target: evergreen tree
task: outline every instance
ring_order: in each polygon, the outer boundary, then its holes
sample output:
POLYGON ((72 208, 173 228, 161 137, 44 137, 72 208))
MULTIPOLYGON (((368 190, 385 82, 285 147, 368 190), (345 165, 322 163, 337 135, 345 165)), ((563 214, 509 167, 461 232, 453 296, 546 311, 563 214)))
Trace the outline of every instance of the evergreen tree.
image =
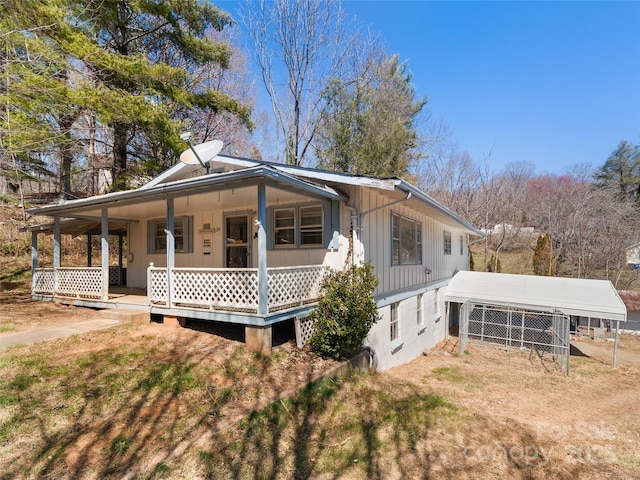
POLYGON ((335 79, 325 93, 328 101, 328 107, 323 116, 322 126, 315 147, 318 164, 321 168, 355 174, 382 177, 407 177, 413 160, 417 158, 418 136, 415 123, 427 100, 423 98, 417 98, 406 63, 400 63, 398 55, 394 55, 385 59, 373 68, 371 77, 360 79, 350 86, 346 81, 335 79))
POLYGON ((548 276, 556 276, 556 260, 553 253, 551 236, 548 232, 538 236, 533 258, 533 271, 535 275, 548 276))
POLYGON ((249 109, 218 90, 192 86, 189 66, 201 66, 210 62, 224 66, 228 65, 229 55, 226 45, 209 40, 205 34, 208 28, 220 30, 231 23, 231 17, 209 4, 191 0, 165 0, 153 2, 142 0, 73 1, 69 0, 4 0, 0 5, 0 21, 7 34, 2 36, 7 65, 20 70, 11 77, 11 82, 5 81, 2 101, 12 106, 4 111, 2 136, 6 138, 10 125, 22 120, 28 127, 24 131, 38 132, 40 125, 45 125, 47 133, 57 129, 54 135, 42 135, 50 140, 39 143, 27 138, 17 145, 19 139, 12 132, 14 149, 31 154, 51 151, 49 143, 54 143, 61 161, 62 191, 68 191, 67 182, 79 135, 77 121, 82 115, 89 116, 110 127, 110 134, 99 141, 109 145, 113 163, 113 179, 115 188, 125 188, 133 160, 146 169, 154 170, 176 156, 185 146, 178 137, 182 125, 173 118, 178 108, 195 108, 217 112, 232 112, 250 126, 249 109), (32 102, 12 102, 20 93, 31 91, 32 102), (35 47, 42 55, 37 62, 29 62, 35 47), (175 67, 177 57, 183 60, 175 67))
POLYGON ((595 185, 599 187, 611 187, 619 191, 621 198, 629 198, 637 203, 640 202, 640 147, 623 140, 611 154, 604 164, 595 174, 595 185))

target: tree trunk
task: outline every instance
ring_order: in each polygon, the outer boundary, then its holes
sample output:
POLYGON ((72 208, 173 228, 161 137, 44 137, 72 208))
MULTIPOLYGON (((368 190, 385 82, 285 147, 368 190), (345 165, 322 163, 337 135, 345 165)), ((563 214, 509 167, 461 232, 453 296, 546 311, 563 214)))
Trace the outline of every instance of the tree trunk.
POLYGON ((113 171, 113 186, 114 190, 123 190, 126 186, 126 182, 124 175, 127 170, 127 142, 128 126, 123 123, 114 123, 113 128, 114 141, 113 144, 113 156, 114 160, 113 171))
POLYGON ((71 133, 71 130, 76 119, 76 115, 61 115, 59 121, 60 130, 65 140, 60 144, 60 148, 59 152, 60 156, 60 198, 66 200, 72 199, 71 188, 71 172, 73 160, 73 141, 71 133))

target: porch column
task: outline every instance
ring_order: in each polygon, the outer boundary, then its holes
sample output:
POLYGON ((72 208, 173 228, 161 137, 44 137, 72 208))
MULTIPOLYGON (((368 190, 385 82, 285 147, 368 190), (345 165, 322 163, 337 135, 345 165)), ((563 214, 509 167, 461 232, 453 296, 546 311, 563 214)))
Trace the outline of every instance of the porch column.
POLYGON ((267 267, 267 256, 266 233, 265 229, 267 216, 266 203, 266 188, 264 183, 258 184, 257 207, 258 247, 258 315, 266 315, 268 312, 268 290, 267 267))
POLYGON ((167 259, 166 257, 167 273, 167 299, 166 303, 167 307, 171 307, 172 272, 172 271, 175 266, 175 252, 174 229, 174 198, 167 198, 167 211, 166 218, 167 228, 166 232, 167 237, 166 242, 166 251, 167 259))
POLYGON ((109 254, 108 235, 109 231, 108 226, 108 209, 103 208, 101 212, 101 268, 102 290, 102 300, 108 300, 109 278, 109 254))
POLYGON ((87 267, 92 267, 92 236, 91 234, 87 234, 87 267))
POLYGON ((35 285, 35 278, 36 270, 38 266, 38 260, 37 237, 37 232, 32 230, 31 235, 31 261, 32 281, 31 292, 33 293, 35 285))
POLYGON ((60 219, 59 215, 54 217, 53 232, 53 296, 55 296, 58 290, 58 270, 61 265, 61 242, 60 219))
POLYGON ((61 264, 61 240, 60 221, 60 217, 56 216, 54 217, 53 232, 53 265, 54 269, 60 268, 61 264))
POLYGON ((118 259, 119 275, 118 273, 119 285, 122 285, 121 286, 125 284, 124 278, 123 263, 123 235, 121 232, 119 235, 119 247, 118 251, 119 255, 118 259))

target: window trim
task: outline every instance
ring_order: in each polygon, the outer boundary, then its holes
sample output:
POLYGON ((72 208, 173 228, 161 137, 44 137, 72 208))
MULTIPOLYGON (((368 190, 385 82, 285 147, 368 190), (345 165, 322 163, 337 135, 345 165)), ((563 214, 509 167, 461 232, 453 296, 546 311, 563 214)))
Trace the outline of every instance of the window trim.
POLYGON ((444 252, 445 255, 451 255, 452 253, 452 236, 451 232, 447 230, 443 230, 443 234, 444 252))
MULTIPOLYGON (((174 247, 174 253, 193 253, 193 216, 179 216, 174 218, 174 243, 176 238, 175 232, 178 228, 178 223, 182 223, 183 235, 183 248, 174 247)), ((147 221, 147 254, 167 254, 167 248, 156 248, 157 229, 159 225, 164 224, 164 228, 166 228, 167 222, 167 218, 155 218, 147 221)))
POLYGON ((399 306, 400 306, 399 302, 395 302, 390 305, 390 332, 389 330, 390 336, 390 342, 394 342, 400 338, 400 333, 399 329, 400 321, 399 306))
POLYGON ((418 335, 422 334, 426 329, 425 317, 424 312, 424 293, 419 293, 416 297, 416 319, 418 331, 418 335))
POLYGON ((391 266, 410 266, 423 265, 423 226, 421 221, 411 218, 396 212, 391 211, 391 266), (414 232, 414 236, 415 262, 403 262, 402 251, 403 237, 402 239, 403 222, 407 222, 413 225, 414 232), (397 226, 397 237, 395 236, 396 224, 397 226), (396 248, 397 250, 397 261, 394 260, 396 256, 396 248))
POLYGON ((396 353, 403 346, 404 342, 401 336, 401 327, 400 302, 395 302, 390 304, 390 331, 389 329, 390 337, 390 342, 389 347, 392 354, 396 353), (395 331, 395 337, 392 336, 395 331))
POLYGON ((462 235, 460 235, 460 254, 461 256, 464 255, 464 236, 462 235))

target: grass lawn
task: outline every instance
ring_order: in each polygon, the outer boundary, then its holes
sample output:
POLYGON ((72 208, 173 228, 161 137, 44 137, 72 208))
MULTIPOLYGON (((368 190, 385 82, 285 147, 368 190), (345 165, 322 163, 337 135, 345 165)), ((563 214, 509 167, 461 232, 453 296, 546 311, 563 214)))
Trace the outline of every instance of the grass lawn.
MULTIPOLYGON (((153 325, 125 326, 54 341, 0 351, 0 478, 97 478, 328 478, 448 478, 452 479, 501 478, 640 478, 639 443, 640 415, 635 404, 640 393, 640 367, 625 364, 615 370, 602 361, 587 357, 572 358, 572 374, 567 378, 553 363, 473 346, 460 358, 442 351, 384 373, 357 373, 307 384, 310 377, 335 365, 285 343, 268 358, 247 352, 240 343, 203 332, 153 325)), ((640 350, 640 344, 623 337, 623 348, 640 350)))

